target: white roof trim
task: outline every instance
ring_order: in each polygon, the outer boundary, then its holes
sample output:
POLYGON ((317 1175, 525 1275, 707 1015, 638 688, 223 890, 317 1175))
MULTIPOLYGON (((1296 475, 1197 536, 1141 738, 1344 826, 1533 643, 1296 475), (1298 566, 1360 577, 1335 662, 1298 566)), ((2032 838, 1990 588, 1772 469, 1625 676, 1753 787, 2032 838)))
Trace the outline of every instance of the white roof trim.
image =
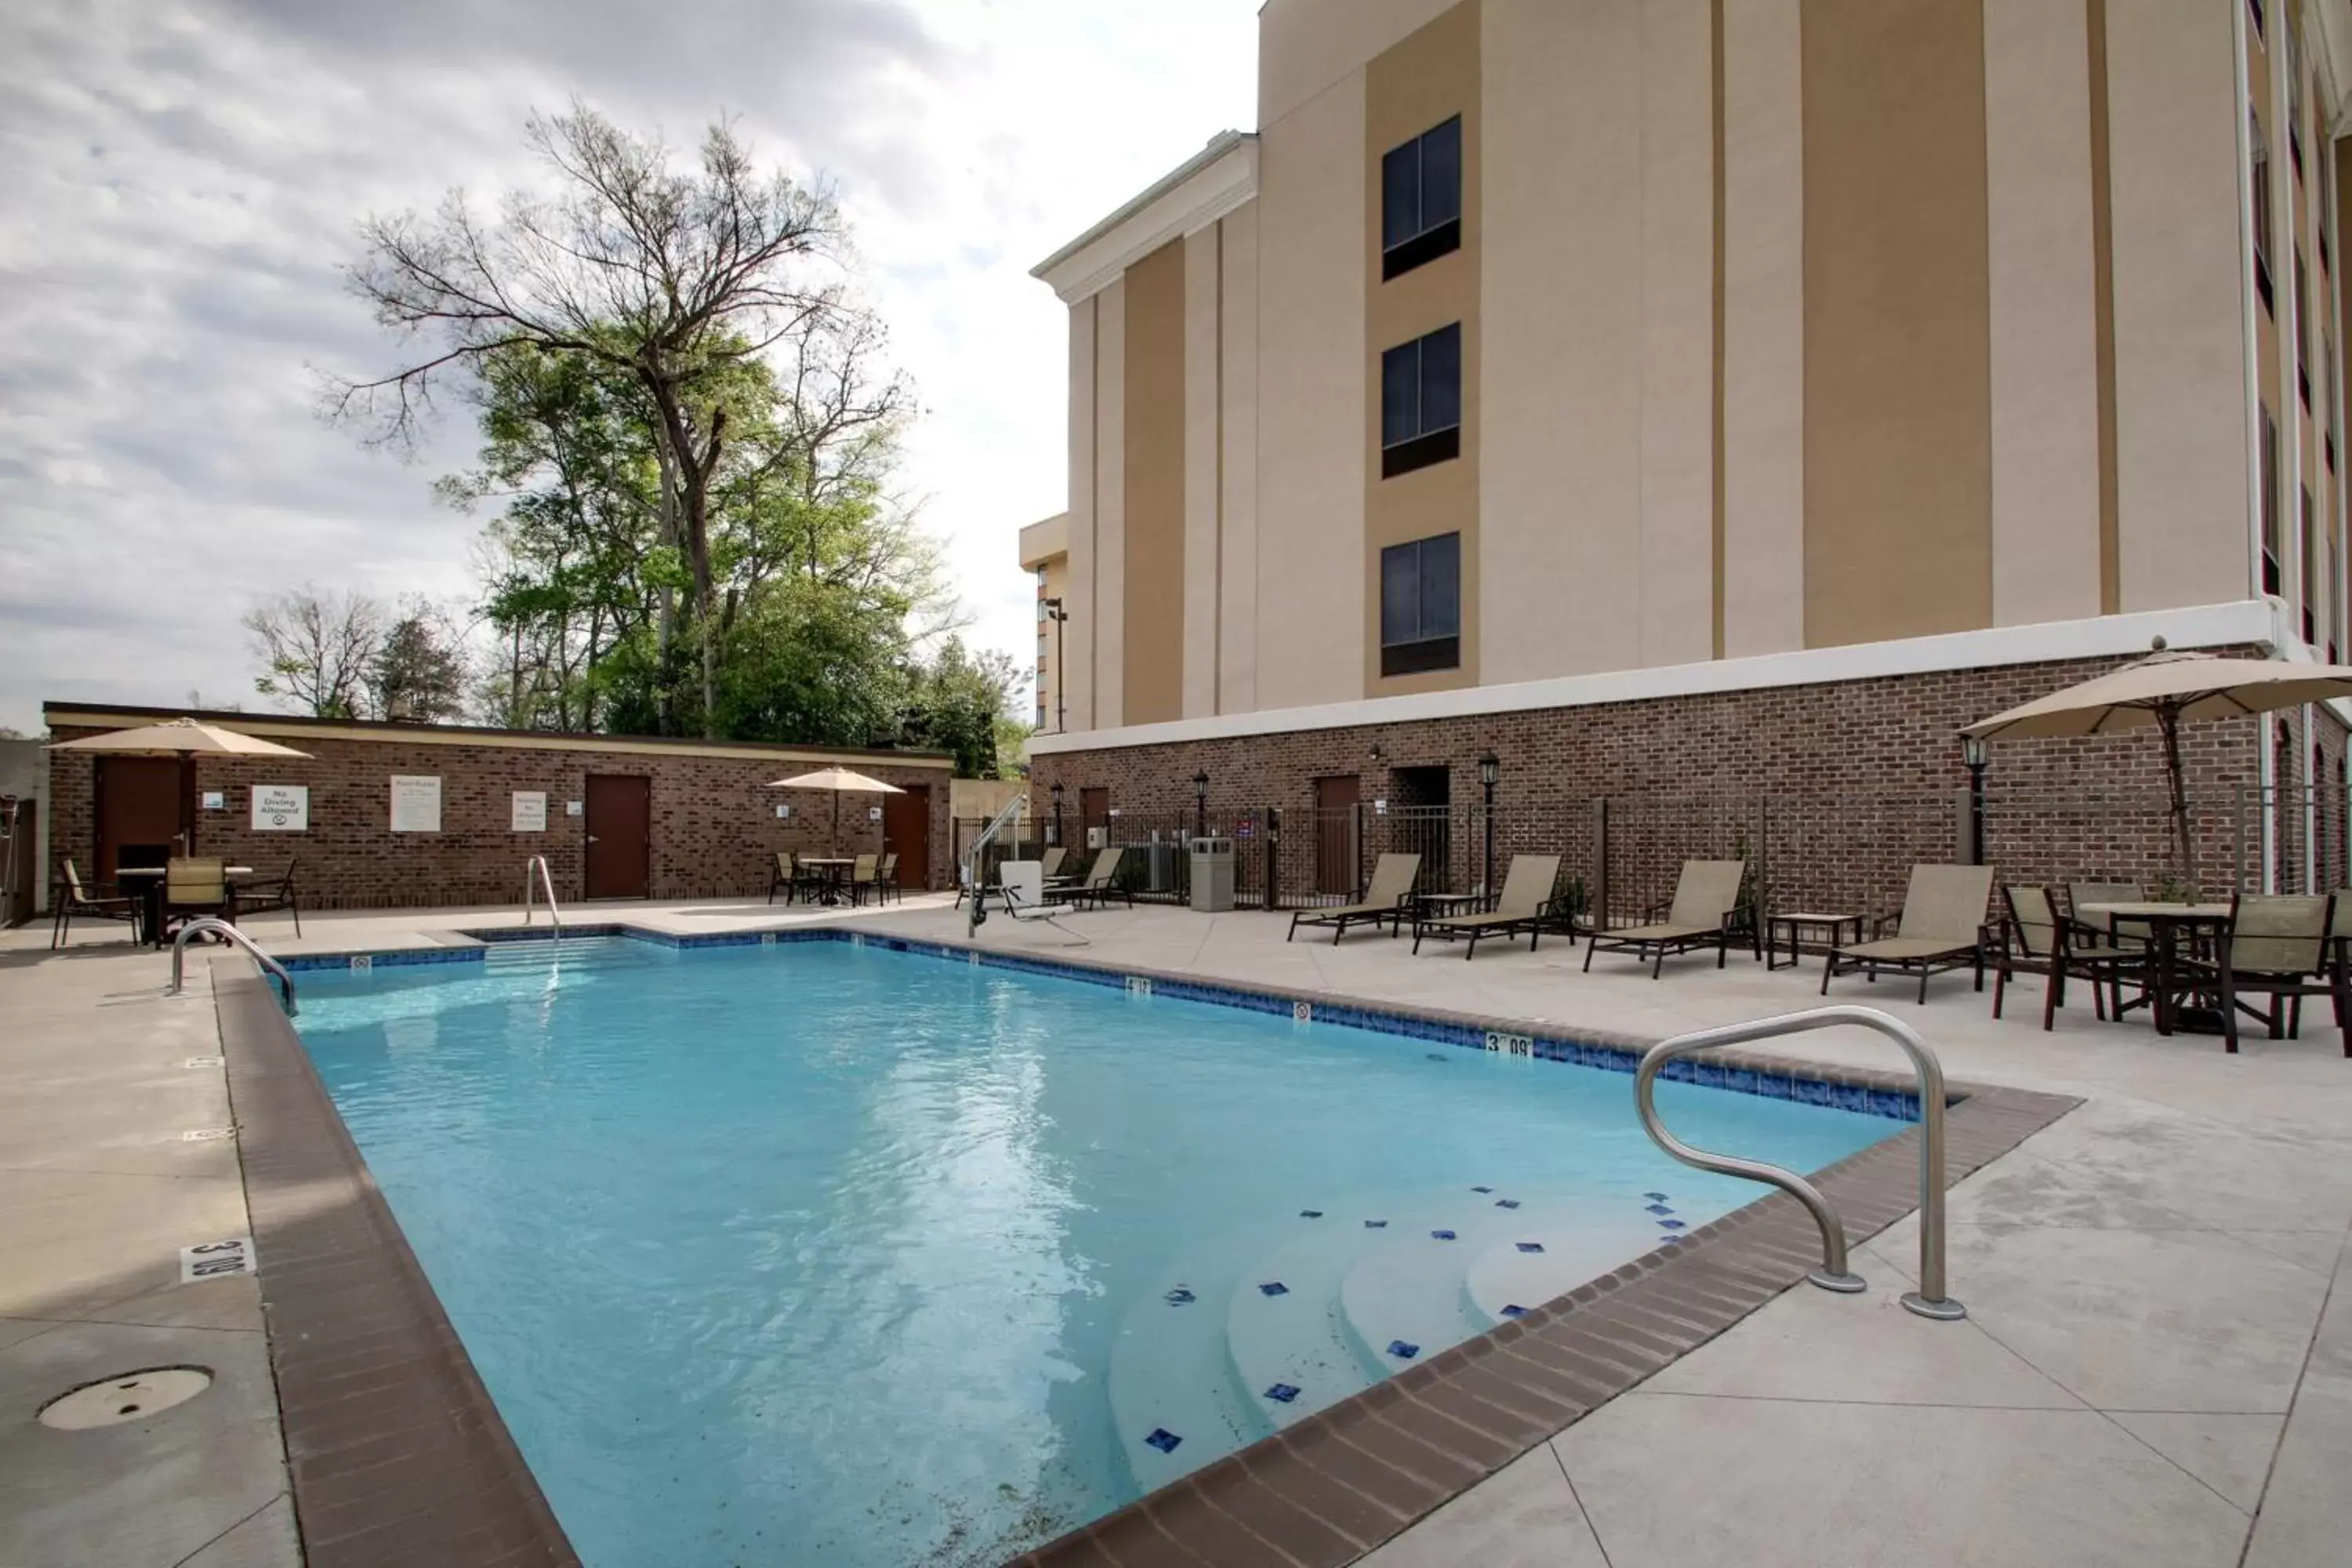
POLYGON ((1257 135, 1227 130, 1213 139, 1202 152, 1033 268, 1031 274, 1050 285, 1066 303, 1075 304, 1110 285, 1129 265, 1168 243, 1202 230, 1256 196, 1258 177, 1257 135))
POLYGON ((2282 651, 2296 647, 2283 604, 2258 599, 2221 604, 1603 673, 1032 737, 1031 756, 1622 702, 2147 652, 2157 635, 2177 648, 2255 644, 2282 651))

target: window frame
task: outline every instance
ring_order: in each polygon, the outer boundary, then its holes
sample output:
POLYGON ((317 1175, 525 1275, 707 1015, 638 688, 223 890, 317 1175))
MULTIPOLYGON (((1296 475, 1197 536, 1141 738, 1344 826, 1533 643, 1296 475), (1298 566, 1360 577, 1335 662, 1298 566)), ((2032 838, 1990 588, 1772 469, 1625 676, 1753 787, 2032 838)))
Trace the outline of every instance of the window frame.
POLYGON ((1461 668, 1462 532, 1455 530, 1384 547, 1380 552, 1378 633, 1382 679, 1461 668), (1408 562, 1412 575, 1412 625, 1407 628, 1391 624, 1390 595, 1391 563, 1408 562), (1449 558, 1450 595, 1443 612, 1432 625, 1430 595, 1433 582, 1428 565, 1432 546, 1445 545, 1444 557, 1449 558))
POLYGON ((2275 315, 2274 290, 2270 255, 2273 218, 2269 170, 2269 149, 2259 111, 2250 108, 2250 182, 2253 257, 2256 289, 2266 312, 2275 315))
POLYGON ((1458 112, 1382 153, 1381 167, 1381 278, 1386 282, 1460 249, 1466 181, 1463 115, 1458 112), (1452 214, 1431 221, 1427 214, 1427 151, 1432 140, 1449 131, 1454 134, 1454 199, 1452 214), (1391 239, 1391 171, 1393 162, 1409 154, 1413 158, 1413 228, 1391 239))
POLYGON ((2283 563, 2280 558, 2279 479, 2280 445, 2277 422, 2266 405, 2261 408, 2260 457, 2261 588, 2265 596, 2283 597, 2283 563))
POLYGON ((1384 479, 1459 458, 1461 448, 1464 374, 1461 322, 1454 321, 1382 351, 1381 367, 1381 478, 1384 479), (1450 343, 1453 367, 1452 419, 1443 423, 1431 423, 1428 346, 1443 339, 1450 343), (1395 411, 1391 406, 1392 367, 1402 363, 1399 356, 1412 355, 1410 376, 1414 405, 1408 432, 1391 437, 1395 411))

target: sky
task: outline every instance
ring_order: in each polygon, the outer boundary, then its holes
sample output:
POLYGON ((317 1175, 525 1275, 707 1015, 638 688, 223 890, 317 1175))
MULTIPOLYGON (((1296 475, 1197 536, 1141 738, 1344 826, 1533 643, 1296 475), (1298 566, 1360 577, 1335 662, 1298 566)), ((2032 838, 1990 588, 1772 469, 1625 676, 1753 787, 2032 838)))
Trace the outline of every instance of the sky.
POLYGON ((37 732, 43 700, 265 707, 239 617, 258 600, 294 585, 469 603, 469 544, 486 520, 439 505, 431 482, 467 465, 478 441, 454 401, 411 458, 369 447, 315 412, 322 378, 392 369, 397 351, 343 283, 363 215, 428 209, 455 186, 487 208, 505 188, 542 179, 522 146, 524 117, 580 99, 625 126, 688 152, 715 115, 732 114, 764 164, 833 181, 854 233, 863 282, 919 396, 904 479, 947 552, 977 644, 1034 658, 1034 586, 1017 566, 1016 531, 1066 505, 1066 310, 1028 269, 1224 130, 1254 123, 1256 0, 11 0, 0 8, 0 725, 37 732))

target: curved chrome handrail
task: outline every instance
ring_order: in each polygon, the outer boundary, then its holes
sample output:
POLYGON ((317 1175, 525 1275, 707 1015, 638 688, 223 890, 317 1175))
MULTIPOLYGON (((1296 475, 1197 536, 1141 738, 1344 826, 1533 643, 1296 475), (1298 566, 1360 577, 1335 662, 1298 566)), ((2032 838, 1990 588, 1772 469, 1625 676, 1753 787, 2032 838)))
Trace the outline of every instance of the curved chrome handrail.
POLYGON ((1727 1046, 1841 1025, 1865 1026, 1890 1037, 1906 1052, 1916 1071, 1922 1118, 1919 1289, 1902 1297, 1902 1305, 1920 1316, 1950 1321, 1965 1317, 1963 1305, 1946 1297, 1945 1194, 1945 1079, 1937 1057, 1913 1028, 1883 1011, 1860 1005, 1840 1005, 1684 1034, 1661 1042, 1644 1053, 1634 1078, 1636 1109, 1648 1133, 1672 1158, 1696 1168, 1767 1183, 1790 1194, 1808 1208, 1822 1233, 1824 1263, 1807 1277, 1820 1288, 1847 1293, 1863 1291, 1865 1283, 1847 1268, 1847 1243, 1841 1221, 1820 1193, 1801 1176, 1777 1166, 1700 1150, 1679 1141, 1662 1125, 1654 1100, 1655 1079, 1670 1060, 1727 1046))
POLYGON ((258 966, 279 982, 283 991, 282 1006, 288 1016, 298 1013, 294 984, 286 967, 230 922, 213 917, 204 917, 186 923, 178 932, 173 947, 171 978, 167 994, 175 996, 184 993, 184 950, 191 938, 200 934, 220 934, 244 949, 255 959, 258 966))
POLYGON ((542 855, 534 855, 526 862, 524 907, 526 926, 530 926, 534 917, 534 891, 542 890, 556 941, 560 942, 562 934, 562 924, 551 884, 551 877, 546 858, 542 855))

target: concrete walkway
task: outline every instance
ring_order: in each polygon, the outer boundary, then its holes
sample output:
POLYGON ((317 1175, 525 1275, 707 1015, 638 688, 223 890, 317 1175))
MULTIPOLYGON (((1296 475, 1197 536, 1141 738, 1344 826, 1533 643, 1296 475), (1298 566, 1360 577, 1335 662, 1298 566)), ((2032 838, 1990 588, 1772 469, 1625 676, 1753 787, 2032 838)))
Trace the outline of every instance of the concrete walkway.
MULTIPOLYGON (((2299 1043, 2252 1040, 2233 1058, 2213 1039, 2094 1022, 2085 996, 2043 1035, 2038 981, 2026 981, 2000 1023, 1963 977, 1943 978, 1924 1010, 1901 987, 1841 980, 1832 997, 1876 1003, 1918 1023, 1955 1078, 2079 1095, 2088 1103, 1953 1192, 1950 1284, 1971 1315, 1959 1325, 1924 1322, 1895 1306, 1916 1260, 1909 1220, 1856 1250, 1871 1293, 1847 1298, 1800 1288, 1599 1411, 1373 1554, 1376 1564, 1607 1564, 1609 1568, 1933 1563, 2290 1567, 2338 1561, 2352 1532, 2352 1491, 2341 1480, 2352 1434, 2352 1069, 2321 1006, 2299 1043)), ((108 1356, 78 1347, 46 1365, 24 1353, 51 1336, 141 1331, 251 1337, 250 1293, 239 1283, 171 1288, 158 1271, 180 1244, 242 1225, 225 1150, 169 1146, 183 1128, 222 1124, 218 1074, 178 1065, 210 1049, 210 1011, 154 1002, 166 963, 101 930, 68 957, 27 956, 28 932, 0 937, 0 1127, 27 1157, 1 1153, 0 1250, 34 1260, 0 1286, 0 1384, 14 1424, 33 1388, 65 1387, 108 1356), (154 1304, 216 1291, 213 1329, 142 1330, 154 1304)), ((1368 935, 1284 942, 1282 918, 1143 909, 1073 916, 1086 948, 1050 928, 992 920, 986 944, 1649 1037, 1812 1005, 1820 973, 1685 959, 1661 982, 1606 954, 1584 975, 1581 948, 1483 949, 1475 963, 1368 935)), ((852 913, 708 901, 568 910, 683 932, 831 918, 932 937, 961 938, 962 917, 939 899, 852 913)), ((450 927, 514 922, 508 910, 306 916, 301 942, 278 916, 252 928, 276 951, 332 952, 425 942, 450 927)), ((27 1529, 66 1522, 50 1484, 19 1489, 24 1459, 62 1435, 0 1427, 0 1561, 183 1562, 160 1551, 56 1559, 21 1552, 27 1529)), ((200 1497, 184 1470, 173 1496, 222 1528, 268 1534, 270 1493, 238 1473, 200 1497)), ((1891 1065, 1876 1037, 1838 1030, 1777 1042, 1775 1050, 1848 1064, 1891 1065)))

